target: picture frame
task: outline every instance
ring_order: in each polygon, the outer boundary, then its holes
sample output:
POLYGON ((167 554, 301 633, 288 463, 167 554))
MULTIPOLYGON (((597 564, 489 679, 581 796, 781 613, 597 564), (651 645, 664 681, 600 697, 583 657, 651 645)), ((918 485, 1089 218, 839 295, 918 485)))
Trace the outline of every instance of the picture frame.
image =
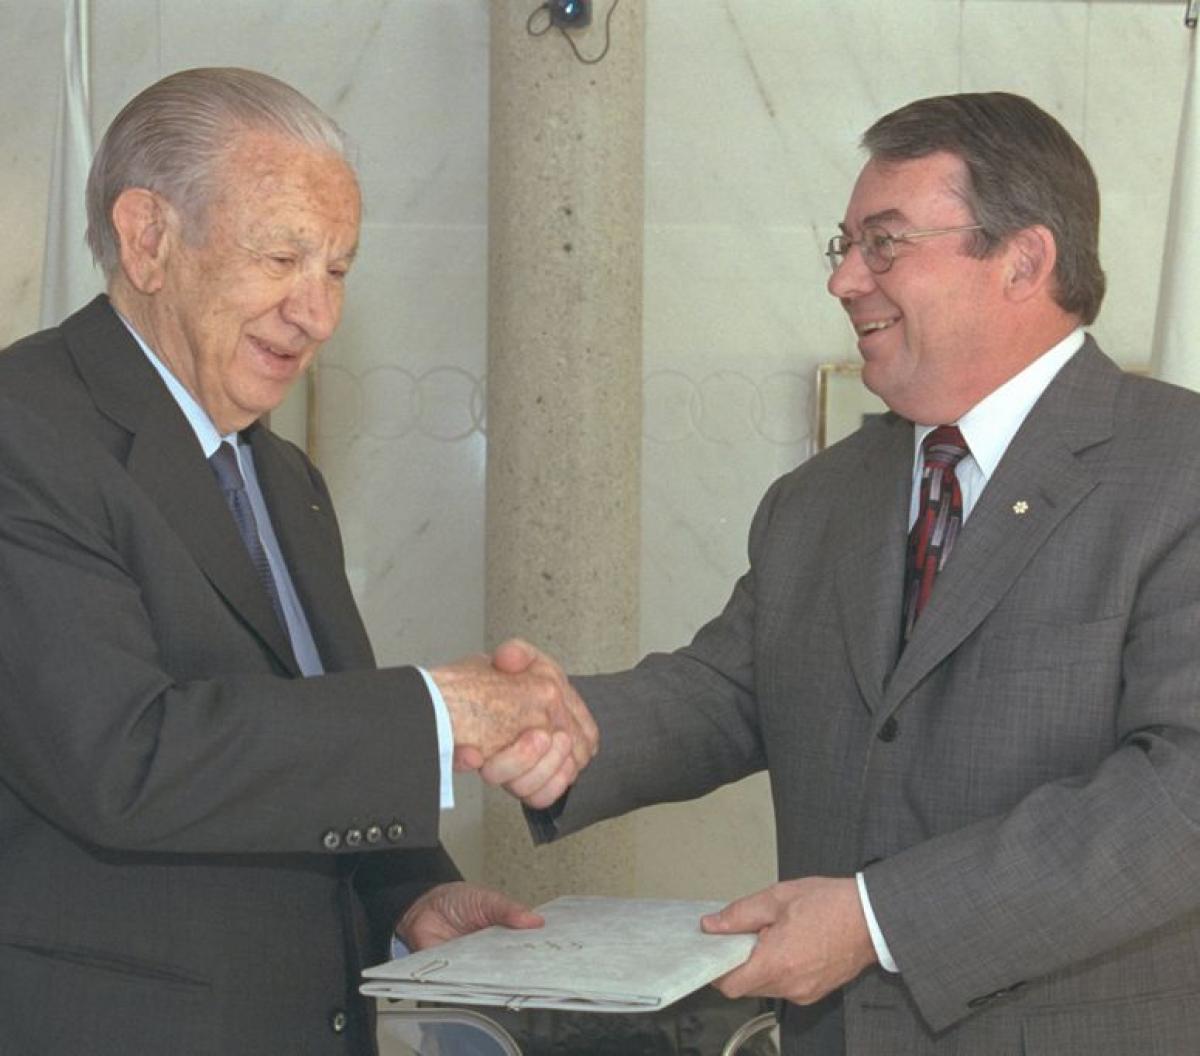
POLYGON ((886 404, 864 386, 861 379, 862 365, 857 362, 833 362, 818 365, 815 389, 816 401, 816 450, 820 451, 855 432, 868 418, 888 411, 886 404))

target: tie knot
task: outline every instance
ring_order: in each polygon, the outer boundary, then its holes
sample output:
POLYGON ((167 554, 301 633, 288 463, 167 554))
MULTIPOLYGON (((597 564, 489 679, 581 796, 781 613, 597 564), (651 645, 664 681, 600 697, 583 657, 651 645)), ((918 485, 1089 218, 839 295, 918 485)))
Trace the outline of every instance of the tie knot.
POLYGON ((944 467, 953 467, 967 455, 969 450, 958 426, 943 425, 936 428, 926 436, 923 442, 924 461, 927 465, 932 464, 944 467))
POLYGON ((227 442, 222 442, 216 451, 209 459, 209 463, 222 491, 241 491, 244 487, 244 482, 233 446, 227 442))

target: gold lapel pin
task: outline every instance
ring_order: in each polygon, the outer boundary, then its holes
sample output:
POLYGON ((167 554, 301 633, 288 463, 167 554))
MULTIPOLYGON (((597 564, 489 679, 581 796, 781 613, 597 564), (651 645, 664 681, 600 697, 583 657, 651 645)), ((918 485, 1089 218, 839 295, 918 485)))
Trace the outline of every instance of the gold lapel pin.
POLYGON ((1029 509, 1029 505, 1027 501, 1022 499, 1014 503, 1012 507, 1012 511, 1019 516, 1026 514, 1029 509))

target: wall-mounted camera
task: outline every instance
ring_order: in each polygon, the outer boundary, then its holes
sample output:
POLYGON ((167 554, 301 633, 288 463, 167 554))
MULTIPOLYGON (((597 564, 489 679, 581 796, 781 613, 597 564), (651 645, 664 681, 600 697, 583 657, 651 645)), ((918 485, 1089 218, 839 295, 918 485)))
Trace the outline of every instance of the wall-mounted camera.
POLYGON ((591 0, 549 0, 545 6, 549 12, 552 24, 563 29, 579 29, 587 27, 591 22, 591 0))

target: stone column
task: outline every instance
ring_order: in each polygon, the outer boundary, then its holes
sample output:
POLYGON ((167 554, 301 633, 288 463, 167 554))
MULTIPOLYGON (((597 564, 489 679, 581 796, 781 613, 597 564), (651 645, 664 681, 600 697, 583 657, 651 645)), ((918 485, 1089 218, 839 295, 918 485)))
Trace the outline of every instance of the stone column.
MULTIPOLYGON (((490 647, 513 634, 527 637, 558 658, 570 672, 586 673, 623 668, 637 659, 641 418, 644 71, 643 0, 620 0, 611 20, 611 44, 603 61, 581 64, 557 28, 533 37, 525 24, 536 4, 493 0, 491 7, 490 84, 487 533, 486 631, 490 647)), ((632 839, 626 821, 611 822, 549 847, 534 850, 520 811, 508 795, 489 789, 484 808, 484 869, 486 881, 533 903, 564 892, 631 894, 633 874, 632 839)), ((571 35, 585 59, 603 49, 609 0, 595 0, 593 25, 571 35)), ((544 10, 533 23, 535 31, 546 23, 544 10)))

